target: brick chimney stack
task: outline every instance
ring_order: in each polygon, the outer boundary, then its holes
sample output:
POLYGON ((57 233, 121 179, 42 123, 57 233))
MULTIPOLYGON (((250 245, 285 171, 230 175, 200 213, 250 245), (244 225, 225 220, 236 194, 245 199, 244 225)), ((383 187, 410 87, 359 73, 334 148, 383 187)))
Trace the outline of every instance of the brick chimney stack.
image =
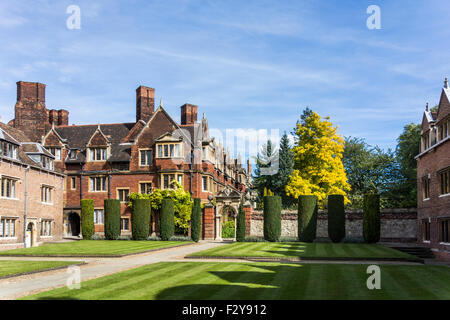
POLYGON ((140 120, 147 122, 151 116, 154 112, 155 96, 155 89, 143 86, 139 86, 136 90, 136 123, 140 120))
POLYGON ((250 159, 247 159, 247 172, 250 176, 252 174, 251 169, 252 169, 251 166, 250 159))
POLYGON ((189 125, 193 124, 197 122, 197 111, 198 107, 195 105, 188 104, 184 104, 181 108, 181 125, 189 125))
POLYGON ((47 85, 35 82, 30 82, 18 81, 17 84, 17 102, 22 101, 37 102, 42 102, 45 106, 45 90, 46 86, 47 85))

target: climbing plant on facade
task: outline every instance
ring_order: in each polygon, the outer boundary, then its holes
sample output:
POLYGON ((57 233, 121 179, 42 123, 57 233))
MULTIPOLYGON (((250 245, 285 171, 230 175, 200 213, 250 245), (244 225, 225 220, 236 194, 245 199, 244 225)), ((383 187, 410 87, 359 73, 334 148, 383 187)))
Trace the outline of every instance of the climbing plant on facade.
MULTIPOLYGON (((165 198, 170 198, 174 203, 174 213, 175 211, 174 220, 175 226, 186 234, 188 230, 190 221, 191 220, 192 204, 193 203, 189 192, 185 191, 181 184, 176 181, 172 182, 174 189, 154 189, 152 193, 148 194, 135 193, 131 193, 129 197, 130 200, 137 199, 150 199, 151 208, 154 210, 160 210, 161 208, 162 200, 165 198)), ((132 202, 130 201, 128 206, 132 206, 132 202)))

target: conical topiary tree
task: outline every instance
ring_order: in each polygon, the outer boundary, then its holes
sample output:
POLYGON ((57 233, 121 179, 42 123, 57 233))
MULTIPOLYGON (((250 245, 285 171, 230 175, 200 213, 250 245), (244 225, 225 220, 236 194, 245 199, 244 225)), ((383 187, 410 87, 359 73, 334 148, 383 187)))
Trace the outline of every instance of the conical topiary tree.
POLYGON ((242 202, 241 202, 239 206, 237 219, 236 236, 236 241, 241 242, 245 240, 246 234, 246 222, 245 211, 242 202))
POLYGON ((264 238, 265 240, 274 242, 279 241, 281 234, 281 197, 277 196, 264 196, 264 238))
POLYGON ((317 196, 313 195, 300 195, 298 199, 298 240, 305 242, 312 242, 316 239, 317 219, 318 207, 317 200, 317 196))
POLYGON ((329 195, 328 198, 328 234, 331 241, 337 243, 342 241, 345 237, 345 218, 344 195, 329 195))
POLYGON ((201 234, 201 199, 195 197, 194 202, 192 207, 191 224, 191 237, 193 241, 197 242, 200 240, 201 234))
POLYGON ((380 229, 381 221, 380 212, 380 196, 377 194, 365 194, 363 200, 363 235, 365 242, 370 243, 377 243, 380 239, 380 229))
POLYGON ((84 240, 90 240, 92 236, 93 236, 95 232, 94 221, 94 200, 90 199, 83 199, 80 201, 81 211, 81 227, 82 235, 84 240))
POLYGON ((164 198, 162 201, 161 206, 161 220, 160 229, 161 239, 164 241, 168 241, 174 234, 175 225, 174 222, 174 203, 172 199, 168 198, 164 198))
POLYGON ((104 216, 105 238, 108 240, 115 240, 119 237, 121 232, 120 225, 121 210, 120 205, 120 201, 117 199, 104 199, 104 216))

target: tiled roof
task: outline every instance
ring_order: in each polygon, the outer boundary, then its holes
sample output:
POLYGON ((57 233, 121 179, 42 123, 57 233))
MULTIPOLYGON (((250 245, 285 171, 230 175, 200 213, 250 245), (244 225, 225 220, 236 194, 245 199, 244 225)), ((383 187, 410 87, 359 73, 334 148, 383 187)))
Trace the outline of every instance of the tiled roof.
POLYGON ((112 154, 109 161, 128 161, 130 157, 129 152, 122 146, 118 144, 128 135, 130 131, 135 125, 135 123, 119 123, 117 124, 82 125, 62 126, 55 127, 55 130, 62 138, 67 140, 67 143, 71 149, 77 149, 82 151, 78 153, 77 159, 67 159, 66 162, 73 163, 85 162, 86 151, 85 153, 86 146, 92 136, 96 131, 99 126, 101 131, 111 143, 111 152, 112 154))
POLYGON ((40 144, 35 142, 23 142, 22 145, 23 151, 28 154, 43 154, 49 157, 54 158, 54 156, 46 149, 40 144))

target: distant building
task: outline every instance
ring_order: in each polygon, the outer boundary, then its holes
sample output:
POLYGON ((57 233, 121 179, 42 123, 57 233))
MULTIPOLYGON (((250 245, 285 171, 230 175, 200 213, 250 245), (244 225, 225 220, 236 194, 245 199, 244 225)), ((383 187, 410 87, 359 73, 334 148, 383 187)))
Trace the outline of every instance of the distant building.
MULTIPOLYGON (((149 193, 155 188, 167 189, 173 187, 173 181, 177 181, 194 197, 201 198, 204 204, 210 201, 207 199, 224 191, 231 192, 237 200, 245 193, 250 182, 250 163, 244 169, 240 157, 236 159, 226 151, 222 145, 209 136, 208 123, 205 115, 199 122, 197 118, 198 106, 190 104, 181 105, 181 120, 178 124, 166 111, 161 103, 155 111, 155 89, 141 86, 136 91, 136 122, 109 124, 69 125, 69 112, 65 110, 47 110, 45 103, 45 84, 21 81, 17 83, 17 101, 15 109, 15 118, 8 123, 15 128, 22 130, 35 142, 39 143, 54 156, 54 168, 67 175, 64 196, 64 236, 78 236, 80 232, 80 199, 93 199, 95 207, 94 216, 95 230, 98 234, 104 232, 104 199, 117 197, 122 203, 121 227, 123 236, 131 233, 131 212, 127 204, 129 194, 134 192, 149 193)), ((220 214, 213 218, 209 214, 203 225, 204 229, 203 238, 217 238, 219 227, 214 225, 220 222, 220 214)), ((150 227, 151 233, 158 233, 158 212, 152 212, 150 227)), ((101 114, 98 119, 92 119, 92 123, 99 123, 101 114)))
POLYGON ((450 91, 448 80, 445 79, 444 87, 441 93, 439 104, 437 110, 430 110, 428 103, 422 119, 421 143, 420 152, 417 156, 418 192, 418 208, 419 232, 418 237, 419 241, 432 248, 436 256, 446 259, 450 259, 450 243, 449 236, 450 214, 450 91))
POLYGON ((37 245, 43 242, 57 240, 62 238, 62 220, 64 175, 54 171, 54 156, 45 149, 41 144, 34 142, 21 131, 0 122, 0 249, 22 247, 26 243, 27 247, 37 245))

